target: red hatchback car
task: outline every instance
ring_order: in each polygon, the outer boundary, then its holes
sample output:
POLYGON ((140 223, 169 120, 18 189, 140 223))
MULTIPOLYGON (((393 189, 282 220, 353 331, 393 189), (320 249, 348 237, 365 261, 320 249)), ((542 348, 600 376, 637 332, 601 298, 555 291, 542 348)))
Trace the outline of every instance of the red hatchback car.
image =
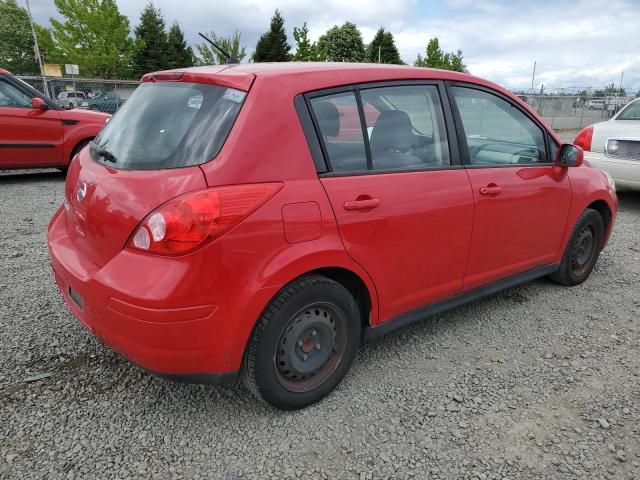
POLYGON ((582 150, 561 141, 528 106, 506 90, 473 76, 446 71, 366 64, 255 64, 200 67, 144 75, 141 85, 92 143, 73 160, 67 177, 65 202, 50 221, 48 236, 51 261, 57 283, 70 309, 91 332, 131 361, 160 376, 180 381, 214 383, 232 380, 241 372, 251 390, 273 405, 285 409, 301 408, 327 395, 348 371, 362 338, 371 339, 460 304, 545 275, 566 286, 585 281, 609 237, 617 212, 617 197, 609 176, 583 162, 582 150))
POLYGON ((66 168, 72 159, 89 141, 95 137, 105 124, 110 115, 82 110, 66 110, 21 80, 11 75, 8 71, 0 69, 0 169, 29 168, 66 168))

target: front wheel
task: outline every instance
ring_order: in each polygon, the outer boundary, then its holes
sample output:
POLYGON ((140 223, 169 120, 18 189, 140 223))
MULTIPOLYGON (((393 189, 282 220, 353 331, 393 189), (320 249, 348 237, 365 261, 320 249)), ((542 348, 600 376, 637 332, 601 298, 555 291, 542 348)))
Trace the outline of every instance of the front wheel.
POLYGON ((315 275, 296 280, 284 288, 266 309, 257 324, 251 337, 244 360, 244 378, 249 390, 275 407, 288 410, 302 408, 318 401, 331 392, 340 382, 348 370, 358 349, 360 337, 360 314, 358 306, 350 292, 340 284, 326 277, 315 275))
POLYGON ((601 215, 593 209, 586 209, 577 221, 567 245, 558 271, 551 275, 551 279, 562 285, 571 286, 582 283, 588 278, 596 263, 604 242, 604 223, 601 215))

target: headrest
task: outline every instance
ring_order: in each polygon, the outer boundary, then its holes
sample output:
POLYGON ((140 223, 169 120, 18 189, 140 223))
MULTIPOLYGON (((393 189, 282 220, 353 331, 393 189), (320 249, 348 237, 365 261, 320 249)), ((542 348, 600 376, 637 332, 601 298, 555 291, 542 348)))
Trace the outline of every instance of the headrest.
POLYGON ((395 150, 404 151, 408 150, 415 145, 415 138, 410 118, 406 112, 397 110, 388 110, 382 112, 378 118, 374 126, 371 134, 370 143, 372 150, 384 150, 388 151, 395 150))
POLYGON ((334 137, 339 135, 340 129, 340 116, 337 107, 329 101, 324 100, 313 104, 313 109, 323 137, 330 136, 334 137))

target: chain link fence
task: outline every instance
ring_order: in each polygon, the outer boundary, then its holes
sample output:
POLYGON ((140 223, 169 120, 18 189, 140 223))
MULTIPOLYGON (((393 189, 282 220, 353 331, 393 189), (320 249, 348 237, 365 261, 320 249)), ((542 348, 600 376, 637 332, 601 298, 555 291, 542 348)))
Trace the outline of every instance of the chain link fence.
MULTIPOLYGON (((108 113, 114 113, 127 99, 139 85, 138 81, 91 79, 80 79, 48 77, 46 80, 50 97, 64 108, 81 108, 101 111, 108 113)), ((45 91, 42 78, 38 76, 17 76, 41 92, 45 91)))
POLYGON ((634 96, 605 96, 583 95, 562 95, 518 94, 521 99, 527 103, 540 115, 545 119, 550 126, 556 130, 579 130, 588 125, 608 120, 629 102, 635 98, 634 96))

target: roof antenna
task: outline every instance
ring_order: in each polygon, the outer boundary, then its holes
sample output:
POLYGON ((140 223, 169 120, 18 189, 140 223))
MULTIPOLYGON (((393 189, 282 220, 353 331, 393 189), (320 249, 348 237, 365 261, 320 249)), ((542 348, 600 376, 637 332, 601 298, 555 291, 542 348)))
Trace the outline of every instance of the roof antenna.
POLYGON ((226 59, 226 63, 229 64, 239 64, 240 62, 239 60, 232 56, 223 49, 221 47, 206 36, 203 33, 199 32, 199 35, 208 42, 220 52, 222 53, 222 54, 226 59))

